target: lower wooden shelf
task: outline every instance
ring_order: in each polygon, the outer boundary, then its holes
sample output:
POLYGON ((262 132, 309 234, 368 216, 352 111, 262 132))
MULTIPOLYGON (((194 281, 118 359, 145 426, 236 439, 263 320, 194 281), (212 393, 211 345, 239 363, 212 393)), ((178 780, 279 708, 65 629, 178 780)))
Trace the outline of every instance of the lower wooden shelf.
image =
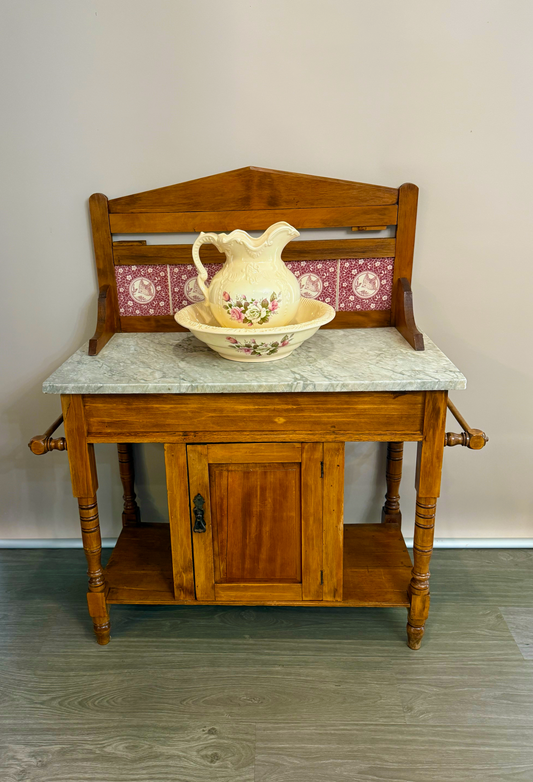
MULTIPOLYGON (((250 601, 224 601, 224 604, 239 605, 261 604, 266 605, 296 605, 341 607, 354 606, 409 606, 408 589, 412 565, 401 531, 395 524, 349 524, 344 526, 344 586, 342 602, 319 601, 263 601, 255 603, 250 601)), ((215 604, 215 601, 178 600, 174 598, 170 541, 170 526, 166 524, 143 524, 137 527, 125 527, 121 533, 105 570, 107 586, 107 602, 113 604, 158 604, 181 605, 215 604)))

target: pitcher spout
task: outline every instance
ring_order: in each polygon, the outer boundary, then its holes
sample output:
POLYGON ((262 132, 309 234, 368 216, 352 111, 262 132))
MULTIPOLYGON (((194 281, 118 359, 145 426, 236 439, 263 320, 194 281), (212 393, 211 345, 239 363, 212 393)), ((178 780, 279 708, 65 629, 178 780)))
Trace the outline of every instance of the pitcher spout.
POLYGON ((300 235, 298 230, 285 221, 280 221, 269 227, 258 240, 258 244, 276 245, 280 252, 293 239, 300 235))

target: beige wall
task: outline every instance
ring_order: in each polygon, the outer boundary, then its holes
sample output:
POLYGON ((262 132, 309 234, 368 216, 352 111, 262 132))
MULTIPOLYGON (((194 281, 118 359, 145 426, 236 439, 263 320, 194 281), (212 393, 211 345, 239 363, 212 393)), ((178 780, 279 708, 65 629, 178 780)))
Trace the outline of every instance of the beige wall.
MULTIPOLYGON (((46 0, 3 2, 1 106, 6 125, 1 168, 2 264, 0 538, 59 538, 79 535, 65 454, 32 457, 25 444, 58 414, 59 398, 41 395, 40 383, 94 331, 96 287, 87 214, 87 197, 96 190, 113 197, 251 164, 394 186, 411 180, 421 187, 414 281, 417 322, 469 377, 468 390, 453 395, 469 422, 487 430, 492 441, 483 453, 448 449, 436 533, 441 537, 533 537, 532 485, 532 257, 528 239, 532 212, 532 141, 533 5, 530 0, 439 0, 46 0)), ((350 520, 377 520, 382 494, 383 447, 364 444, 348 446, 347 508, 350 520)), ((141 499, 146 520, 164 517, 164 477, 160 446, 139 448, 141 499)), ((120 490, 113 446, 97 447, 103 534, 117 534, 120 514, 120 490)), ((407 534, 412 528, 414 450, 409 445, 403 493, 407 534)))

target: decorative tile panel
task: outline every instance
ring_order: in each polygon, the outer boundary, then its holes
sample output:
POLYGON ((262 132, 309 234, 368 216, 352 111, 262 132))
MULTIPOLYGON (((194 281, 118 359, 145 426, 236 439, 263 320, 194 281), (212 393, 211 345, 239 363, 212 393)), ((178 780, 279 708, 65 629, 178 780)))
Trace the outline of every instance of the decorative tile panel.
POLYGON ((168 267, 164 265, 145 266, 145 265, 115 266, 120 316, 143 316, 166 315, 171 314, 168 267))
MULTIPOLYGON (((171 295, 172 297, 172 312, 174 313, 186 306, 203 300, 204 298, 197 284, 197 278, 198 272, 193 264, 177 264, 169 267, 171 295)), ((215 264, 212 263, 204 265, 208 274, 207 281, 208 284, 219 270, 221 269, 223 264, 215 264)))
POLYGON ((343 259, 339 261, 338 311, 354 311, 389 310, 391 306, 394 258, 367 258, 363 259, 343 259))
MULTIPOLYGON (((372 311, 389 310, 391 306, 394 258, 345 259, 298 261, 287 262, 287 266, 299 280, 302 296, 319 300, 329 304, 339 311, 372 311)), ((120 316, 134 315, 148 316, 173 314, 187 305, 204 300, 197 284, 197 272, 194 264, 176 264, 172 265, 136 266, 115 266, 120 316)), ((224 264, 206 264, 208 284, 224 264)))
POLYGON ((316 299, 329 304, 336 309, 337 299, 338 260, 321 260, 319 261, 297 261, 287 262, 287 266, 298 279, 300 284, 301 295, 307 298, 316 299))

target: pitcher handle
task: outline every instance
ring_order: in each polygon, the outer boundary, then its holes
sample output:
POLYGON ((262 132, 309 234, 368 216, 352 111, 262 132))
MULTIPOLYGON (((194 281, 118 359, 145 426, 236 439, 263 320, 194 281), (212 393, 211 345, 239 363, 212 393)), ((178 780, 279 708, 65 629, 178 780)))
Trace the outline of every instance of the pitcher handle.
POLYGON ((200 247, 204 244, 213 244, 219 250, 218 235, 214 233, 207 233, 201 232, 193 245, 192 253, 194 264, 198 272, 197 282, 200 290, 204 296, 206 306, 210 307, 209 296, 209 291, 205 281, 207 280, 208 274, 200 258, 200 247))

